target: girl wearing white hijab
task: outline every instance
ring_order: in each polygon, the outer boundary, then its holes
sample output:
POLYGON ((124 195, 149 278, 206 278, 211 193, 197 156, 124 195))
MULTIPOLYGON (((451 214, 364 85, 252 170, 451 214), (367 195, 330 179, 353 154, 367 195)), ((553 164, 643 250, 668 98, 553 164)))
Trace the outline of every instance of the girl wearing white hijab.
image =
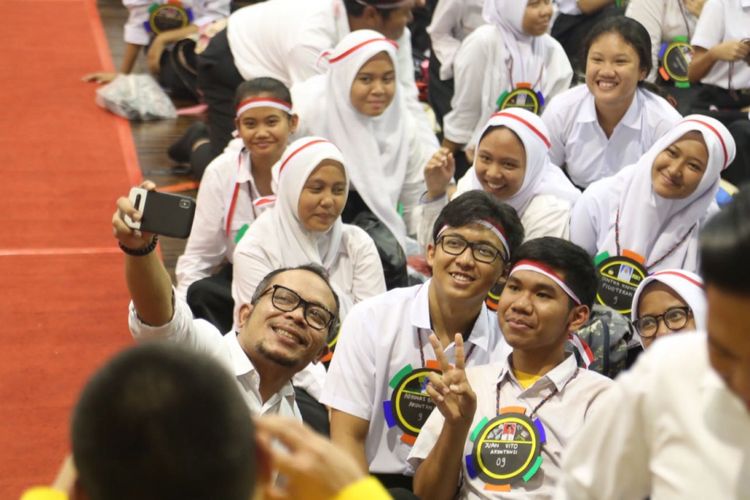
POLYGON ((474 145, 483 125, 493 112, 498 110, 498 102, 505 93, 527 85, 535 92, 540 92, 545 102, 570 87, 573 71, 562 46, 547 33, 553 12, 551 0, 484 0, 483 17, 489 24, 480 27, 464 40, 456 55, 454 64, 455 82, 455 93, 451 104, 452 110, 444 118, 444 146, 454 152, 468 143, 474 145))
POLYGON ((631 320, 636 328, 642 346, 647 349, 656 338, 676 332, 697 330, 704 331, 706 326, 707 306, 702 279, 696 274, 680 269, 665 269, 649 276, 640 283, 633 297, 633 307, 631 311, 631 320))
MULTIPOLYGON (((396 43, 371 30, 357 30, 344 37, 333 50, 322 55, 329 65, 327 73, 312 78, 291 88, 300 119, 299 135, 315 135, 326 137, 340 148, 346 161, 353 189, 369 210, 391 231, 404 249, 408 235, 417 233, 413 211, 424 189, 422 168, 438 147, 437 141, 433 136, 428 143, 420 138, 412 115, 408 112, 396 83, 397 52, 396 43), (403 218, 397 208, 400 203, 403 208, 403 218)), ((349 207, 354 200, 350 198, 345 220, 349 221, 357 213, 350 213, 349 207)))
POLYGON ((701 224, 718 208, 714 200, 720 181, 720 174, 735 157, 735 143, 727 129, 718 121, 702 115, 689 115, 678 122, 674 128, 658 140, 635 164, 627 166, 615 175, 596 182, 587 189, 574 207, 571 219, 571 241, 581 246, 593 255, 606 251, 612 256, 629 252, 641 256, 648 272, 669 268, 678 268, 696 272, 698 264, 698 236, 701 224))
POLYGON ((306 137, 293 142, 286 150, 274 169, 277 199, 273 208, 261 214, 237 246, 234 255, 232 294, 235 306, 235 323, 240 305, 250 303, 252 295, 262 278, 275 269, 312 263, 320 265, 328 271, 331 283, 341 302, 339 315, 342 319, 351 306, 363 299, 386 291, 381 262, 373 241, 362 229, 342 222, 340 217, 348 192, 349 183, 343 155, 333 144, 319 137, 306 137))
MULTIPOLYGON (((568 238, 570 213, 574 204, 581 194, 565 176, 561 169, 550 162, 549 155, 550 143, 547 128, 540 117, 524 109, 512 108, 493 114, 483 127, 474 155, 474 164, 459 181, 453 197, 474 189, 486 191, 516 210, 524 227, 526 240, 546 236, 568 238)), ((439 212, 448 200, 446 193, 453 174, 452 157, 445 149, 435 154, 425 169, 425 176, 428 189, 427 198, 433 201, 422 204, 422 218, 420 222, 419 241, 424 245, 431 241, 432 227, 439 212)))

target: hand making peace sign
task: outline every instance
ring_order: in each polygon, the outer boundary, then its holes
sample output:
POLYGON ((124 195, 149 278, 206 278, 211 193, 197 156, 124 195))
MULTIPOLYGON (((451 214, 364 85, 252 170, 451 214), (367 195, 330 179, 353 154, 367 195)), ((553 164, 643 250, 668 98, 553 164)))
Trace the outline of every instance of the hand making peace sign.
POLYGON ((463 338, 461 334, 455 334, 456 358, 456 366, 451 366, 448 361, 443 348, 435 334, 431 334, 429 339, 441 367, 442 374, 434 373, 429 374, 430 383, 426 389, 431 398, 445 419, 446 423, 455 424, 471 425, 477 405, 475 395, 466 377, 465 370, 465 355, 463 338))

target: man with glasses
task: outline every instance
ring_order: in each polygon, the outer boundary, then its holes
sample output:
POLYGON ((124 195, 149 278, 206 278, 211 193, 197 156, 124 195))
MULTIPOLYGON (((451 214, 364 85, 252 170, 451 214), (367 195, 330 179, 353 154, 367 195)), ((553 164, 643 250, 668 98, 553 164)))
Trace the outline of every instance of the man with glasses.
MULTIPOLYGON (((224 335, 209 322, 194 319, 188 305, 182 300, 176 299, 169 275, 158 255, 154 253, 156 237, 130 228, 124 223, 123 214, 139 221, 140 215, 126 197, 117 200, 118 209, 113 218, 113 232, 125 254, 126 279, 132 300, 129 319, 130 331, 138 341, 162 339, 191 347, 214 356, 236 377, 245 400, 254 414, 272 413, 301 418, 291 381, 292 376, 326 353, 328 336, 337 329, 338 299, 329 283, 324 270, 316 266, 309 265, 274 270, 262 280, 249 304, 243 304, 239 311, 239 331, 224 335)), ((152 189, 151 182, 143 186, 152 189)))
POLYGON ((453 360, 455 356, 454 335, 460 332, 466 344, 466 364, 472 366, 505 359, 509 351, 494 316, 485 306, 485 299, 492 286, 505 275, 507 261, 523 239, 523 228, 515 211, 482 191, 471 191, 456 198, 443 208, 434 225, 433 242, 427 248, 427 261, 432 268, 433 278, 423 285, 393 290, 358 303, 345 318, 320 402, 332 407, 331 424, 331 439, 348 450, 387 486, 411 488, 411 474, 406 459, 422 425, 434 406, 423 388, 429 372, 438 369, 436 355, 427 338, 434 333, 445 350, 447 358, 453 360))

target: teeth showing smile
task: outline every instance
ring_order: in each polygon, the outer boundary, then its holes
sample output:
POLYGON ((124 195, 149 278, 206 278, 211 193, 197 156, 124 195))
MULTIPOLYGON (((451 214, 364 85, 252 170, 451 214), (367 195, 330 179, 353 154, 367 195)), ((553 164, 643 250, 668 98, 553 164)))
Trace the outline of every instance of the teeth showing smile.
POLYGON ((272 329, 275 333, 281 336, 291 340, 299 344, 303 344, 301 340, 298 336, 278 327, 276 327, 272 329))
POLYGON ((601 89, 608 90, 613 88, 617 86, 617 83, 612 81, 600 81, 599 80, 598 85, 601 89))
POLYGON ((504 186, 504 184, 500 183, 495 183, 488 181, 487 184, 490 189, 495 190, 499 190, 503 188, 504 186))
POLYGON ((461 273, 450 273, 450 276, 457 281, 469 283, 475 280, 471 277, 465 274, 461 273))

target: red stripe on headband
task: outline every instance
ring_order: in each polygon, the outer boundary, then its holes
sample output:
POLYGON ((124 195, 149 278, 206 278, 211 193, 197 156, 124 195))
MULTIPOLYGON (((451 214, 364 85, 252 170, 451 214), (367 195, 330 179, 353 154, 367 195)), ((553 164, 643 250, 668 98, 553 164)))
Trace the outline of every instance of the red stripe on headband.
POLYGON ((280 175, 283 170, 288 162, 295 156, 300 152, 310 146, 321 143, 328 143, 328 141, 321 139, 317 139, 305 144, 301 146, 290 154, 284 161, 280 166, 279 173, 280 175))
POLYGON ((366 40, 360 43, 349 49, 343 53, 329 60, 330 63, 334 63, 346 57, 358 49, 371 43, 383 41, 389 43, 398 49, 398 44, 394 41, 384 37, 382 38, 378 38, 366 40))
POLYGON ((560 277, 558 273, 546 265, 537 261, 529 259, 524 259, 517 262, 513 267, 514 269, 521 265, 528 265, 532 266, 537 267, 554 276, 562 282, 565 283, 565 280, 560 277))
POLYGON ((284 100, 270 97, 251 97, 253 98, 246 99, 242 101, 237 105, 236 110, 238 110, 244 106, 251 103, 261 101, 268 101, 276 103, 287 107, 291 109, 292 108, 292 104, 284 100))
POLYGON ((480 219, 489 224, 502 234, 504 238, 508 238, 503 228, 502 227, 491 220, 487 219, 480 219))
POLYGON ((728 159, 728 151, 725 143, 723 138, 720 133, 716 129, 716 128, 709 124, 701 120, 695 119, 687 119, 682 121, 683 123, 688 122, 695 122, 700 124, 706 127, 714 133, 718 137, 723 150, 725 161, 724 159, 722 170, 727 167, 728 159))
POLYGON ((703 284, 688 276, 676 271, 666 270, 664 271, 660 271, 653 274, 654 277, 662 275, 674 275, 684 279, 689 282, 700 288, 703 288, 703 284))
POLYGON ((547 147, 551 149, 551 143, 549 139, 540 131, 530 123, 526 120, 513 114, 502 111, 496 113, 492 115, 490 119, 497 117, 506 117, 514 119, 520 122, 525 125, 540 138, 547 147))

